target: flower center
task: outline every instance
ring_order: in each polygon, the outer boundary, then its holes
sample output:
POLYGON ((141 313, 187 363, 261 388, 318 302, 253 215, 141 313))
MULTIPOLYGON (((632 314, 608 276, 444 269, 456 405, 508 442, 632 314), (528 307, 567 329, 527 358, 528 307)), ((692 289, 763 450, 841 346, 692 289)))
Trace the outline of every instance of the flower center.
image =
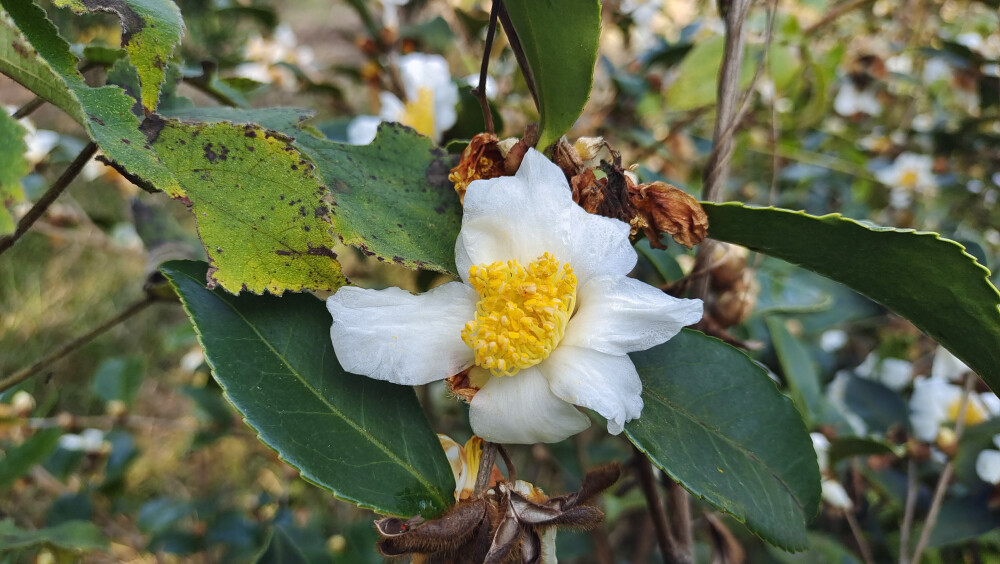
POLYGON ((470 266, 469 282, 480 296, 474 320, 468 322, 462 331, 462 340, 474 350, 475 364, 490 371, 494 376, 508 376, 539 363, 549 355, 563 337, 567 323, 575 307, 577 279, 568 263, 561 263, 548 253, 524 266, 515 260, 470 266))
POLYGON ((424 87, 418 89, 417 98, 405 103, 401 123, 411 127, 419 133, 429 137, 434 137, 435 133, 434 123, 435 119, 434 113, 434 96, 433 91, 429 88, 424 87))
POLYGON ((907 188, 915 188, 918 178, 918 176, 916 172, 912 170, 907 170, 901 175, 900 182, 900 186, 907 188))
MULTIPOLYGON (((971 398, 967 405, 965 416, 965 424, 970 426, 979 424, 985 421, 987 417, 983 410, 971 398)), ((957 422, 961 405, 961 399, 956 399, 949 403, 947 410, 948 421, 957 422)))

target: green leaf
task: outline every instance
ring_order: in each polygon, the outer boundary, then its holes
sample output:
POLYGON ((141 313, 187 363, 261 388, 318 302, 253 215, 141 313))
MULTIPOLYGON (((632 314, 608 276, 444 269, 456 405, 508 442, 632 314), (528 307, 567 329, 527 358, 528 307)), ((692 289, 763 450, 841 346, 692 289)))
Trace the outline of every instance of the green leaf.
POLYGON ((1000 293, 989 281, 989 271, 974 260, 959 244, 932 233, 868 226, 836 214, 820 216, 773 208, 753 208, 734 203, 714 204, 704 204, 710 220, 709 237, 742 245, 813 271, 846 285, 897 313, 939 342, 979 374, 994 391, 1000 391, 1000 293))
POLYGON ((82 521, 67 521, 56 526, 35 530, 27 530, 18 528, 14 523, 13 519, 8 518, 0 522, 0 554, 11 551, 22 550, 39 547, 47 547, 59 550, 72 551, 82 551, 103 550, 108 547, 108 541, 99 527, 93 523, 82 521))
POLYGON ((831 468, 842 459, 857 456, 884 455, 889 454, 903 457, 905 453, 905 445, 893 445, 880 439, 851 436, 838 436, 831 441, 829 452, 829 461, 831 468))
POLYGON ((59 438, 62 434, 62 430, 57 428, 41 430, 17 446, 6 450, 5 455, 0 460, 0 490, 6 489, 23 476, 34 466, 42 463, 56 448, 59 438))
MULTIPOLYGON (((717 97, 717 81, 725 49, 725 37, 716 36, 696 44, 687 54, 678 66, 675 79, 664 93, 664 104, 667 110, 675 112, 686 111, 702 107, 714 105, 717 97)), ((747 87, 752 77, 756 64, 753 57, 744 56, 742 63, 739 82, 741 88, 747 87)))
POLYGON ((97 368, 92 385, 93 392, 103 401, 123 401, 127 406, 131 404, 144 377, 145 363, 143 357, 137 356, 115 357, 104 360, 97 368))
POLYGON ((809 546, 806 551, 795 554, 790 554, 772 549, 768 551, 777 563, 784 564, 814 564, 818 563, 829 564, 861 564, 854 554, 836 539, 815 533, 808 534, 809 546))
POLYGON ((539 150, 548 147, 572 127, 583 110, 591 92, 601 25, 601 4, 599 0, 506 0, 504 4, 522 47, 537 90, 540 117, 539 150))
MULTIPOLYGON (((36 19, 25 23, 41 30, 44 34, 35 36, 37 46, 27 39, 18 27, 22 22, 16 22, 6 11, 0 11, 0 72, 9 77, 64 111, 81 124, 85 121, 79 102, 55 67, 72 72, 75 68, 75 59, 70 52, 67 44, 56 35, 48 35, 48 29, 36 19), (43 53, 53 59, 53 65, 48 62, 43 53)), ((2 4, 6 7, 14 0, 4 0, 2 4)), ((21 2, 26 8, 32 4, 25 2, 21 2)))
POLYGON ((7 209, 12 205, 24 200, 24 192, 19 180, 29 173, 30 169, 24 155, 27 149, 23 139, 26 132, 22 126, 5 111, 0 113, 0 237, 15 232, 16 226, 13 217, 7 209))
POLYGON ((771 336, 773 345, 781 366, 783 375, 791 393, 793 400, 803 415, 811 421, 823 410, 823 398, 819 376, 805 347, 793 337, 786 327, 784 318, 776 316, 766 316, 766 323, 771 336))
POLYGON ((130 111, 135 102, 118 87, 106 86, 92 88, 86 85, 76 66, 77 62, 68 45, 43 10, 33 3, 22 0, 0 0, 2 6, 13 21, 9 22, 5 15, 0 17, 6 23, 0 26, 0 44, 19 44, 14 51, 18 57, 0 55, 3 60, 1 71, 63 109, 84 127, 106 156, 119 164, 138 179, 177 198, 183 195, 179 185, 148 145, 146 136, 139 128, 139 121, 130 111), (52 74, 60 77, 64 83, 61 89, 52 79, 52 74), (43 78, 35 78, 33 72, 43 72, 43 78))
POLYGON ((211 280, 232 293, 239 293, 241 289, 260 294, 266 290, 278 295, 287 290, 333 290, 347 283, 332 248, 336 242, 330 232, 327 199, 329 191, 315 173, 313 168, 290 143, 291 139, 257 126, 226 123, 194 124, 171 121, 163 124, 154 144, 155 149, 183 187, 185 200, 197 219, 199 233, 213 267, 210 272, 211 280))
POLYGON ((178 118, 239 123, 256 123, 294 138, 291 144, 312 162, 328 193, 321 195, 331 211, 327 218, 341 242, 361 249, 368 256, 410 268, 420 268, 455 274, 454 249, 461 222, 461 206, 451 183, 447 179, 454 158, 408 127, 393 123, 381 123, 376 139, 369 145, 357 146, 334 142, 316 137, 307 127, 298 125, 310 113, 292 108, 274 108, 259 110, 243 110, 227 108, 200 108, 170 113, 178 118))
POLYGON ((172 0, 54 0, 55 5, 61 7, 68 6, 77 13, 94 12, 112 12, 120 18, 122 27, 121 44, 126 50, 133 65, 137 68, 142 89, 141 98, 142 106, 150 112, 155 111, 166 67, 175 46, 180 40, 184 32, 184 26, 180 11, 172 0))
POLYGON ((941 507, 936 524, 929 537, 928 546, 933 548, 949 545, 976 538, 985 534, 1000 530, 1000 514, 990 509, 987 495, 974 495, 951 499, 944 502, 941 507))
POLYGON ((455 482, 445 455, 411 388, 346 373, 337 363, 329 336, 331 320, 322 302, 307 294, 290 294, 280 298, 271 296, 233 295, 204 288, 206 264, 175 260, 160 268, 176 289, 197 330, 213 374, 233 404, 260 438, 307 479, 333 492, 337 497, 380 512, 402 516, 439 514, 452 503, 455 482))
POLYGON ((692 493, 738 519, 761 538, 789 551, 807 548, 806 526, 818 509, 820 494, 820 475, 810 436, 792 402, 780 393, 765 371, 740 351, 716 339, 686 329, 665 344, 630 355, 643 381, 643 416, 626 424, 626 434, 654 463, 692 493))
POLYGON ((303 564, 309 561, 281 526, 273 528, 266 550, 255 560, 256 564, 303 564))

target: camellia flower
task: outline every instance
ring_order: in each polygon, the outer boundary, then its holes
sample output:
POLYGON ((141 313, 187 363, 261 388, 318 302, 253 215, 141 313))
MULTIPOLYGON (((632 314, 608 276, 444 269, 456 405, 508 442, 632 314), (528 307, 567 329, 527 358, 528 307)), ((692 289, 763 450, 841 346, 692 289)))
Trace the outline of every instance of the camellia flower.
POLYGON ((628 276, 638 258, 629 241, 629 226, 620 221, 587 213, 572 201, 571 190, 561 169, 530 148, 515 176, 473 181, 468 187, 461 230, 456 245, 456 263, 463 282, 449 282, 418 296, 397 288, 378 291, 345 286, 326 301, 333 319, 331 338, 339 361, 346 371, 405 385, 421 385, 465 372, 471 389, 470 420, 474 433, 490 441, 505 443, 557 442, 589 427, 590 419, 573 406, 592 408, 607 419, 610 433, 620 434, 626 421, 639 417, 643 406, 640 379, 627 353, 659 345, 702 317, 702 301, 675 298, 628 276))
POLYGON ((872 116, 879 116, 882 110, 882 106, 877 97, 874 85, 864 89, 859 89, 852 80, 847 80, 840 87, 834 101, 834 109, 839 115, 849 117, 861 114, 866 114, 872 116))
MULTIPOLYGON (((911 423, 916 437, 921 441, 930 442, 936 441, 943 425, 953 423, 957 420, 962 400, 963 390, 961 386, 951 383, 944 379, 932 377, 914 380, 914 391, 909 402, 911 423)), ((981 423, 991 417, 1000 414, 1000 402, 991 391, 980 394, 970 393, 964 420, 966 425, 975 425, 981 423)))
POLYGON ((411 127, 420 133, 439 141, 442 133, 457 122, 456 104, 459 98, 458 86, 452 82, 447 61, 442 56, 413 53, 399 57, 399 69, 406 100, 401 100, 393 93, 381 92, 379 99, 381 107, 379 116, 359 116, 352 120, 347 129, 348 142, 357 145, 367 144, 374 140, 378 125, 383 121, 395 121, 411 127))
POLYGON ((875 175, 877 179, 891 189, 890 202, 893 207, 900 208, 908 207, 914 193, 926 196, 933 196, 937 190, 937 179, 933 172, 933 160, 930 156, 904 152, 895 159, 892 164, 877 171, 875 175))
POLYGON ((298 45, 294 32, 288 25, 282 24, 275 28, 272 37, 266 39, 258 35, 251 37, 246 46, 245 55, 247 61, 237 66, 234 71, 237 76, 250 79, 265 84, 275 84, 287 91, 293 91, 299 85, 294 73, 279 63, 287 63, 295 65, 304 72, 309 73, 314 70, 314 54, 310 47, 298 45))

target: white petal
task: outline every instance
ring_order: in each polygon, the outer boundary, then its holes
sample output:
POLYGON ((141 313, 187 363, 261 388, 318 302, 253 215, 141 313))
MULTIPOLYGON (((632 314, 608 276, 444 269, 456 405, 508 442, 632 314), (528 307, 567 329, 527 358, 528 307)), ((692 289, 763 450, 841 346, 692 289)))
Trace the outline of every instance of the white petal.
POLYGON ((398 288, 371 290, 345 286, 327 300, 327 306, 333 318, 331 337, 338 360, 346 371, 405 385, 418 385, 452 376, 472 364, 473 352, 461 339, 461 331, 465 323, 473 318, 478 295, 470 287, 458 282, 450 282, 423 294, 414 295, 398 288))
POLYGON ((390 93, 382 92, 379 97, 380 103, 380 112, 379 116, 386 121, 400 121, 403 117, 405 113, 405 107, 402 101, 396 96, 390 93))
POLYGON ((821 472, 826 472, 829 468, 829 454, 830 443, 826 436, 821 433, 815 432, 810 434, 817 457, 818 465, 821 472))
POLYGON ((555 396, 550 390, 548 381, 536 366, 519 371, 515 376, 503 377, 490 377, 486 385, 473 397, 469 413, 471 426, 475 434, 489 441, 503 443, 533 444, 539 442, 558 442, 587 428, 590 424, 589 418, 574 407, 555 396))
POLYGON ((376 137, 379 124, 382 123, 382 119, 374 116, 363 115, 355 117, 348 125, 347 130, 347 140, 350 145, 366 145, 372 142, 376 137))
POLYGON ((914 382, 914 390, 909 403, 911 423, 914 429, 914 434, 920 441, 933 442, 936 438, 941 424, 948 420, 948 408, 951 403, 959 399, 962 393, 960 388, 940 379, 929 378, 931 379, 919 379, 914 382))
POLYGON ((561 345, 543 362, 538 366, 547 379, 552 393, 567 402, 594 410, 607 419, 609 434, 620 434, 626 421, 639 418, 644 404, 641 398, 642 384, 634 365, 629 357, 605 354, 590 349, 561 345))
POLYGON ((824 501, 835 507, 842 509, 849 509, 853 506, 850 498, 843 487, 840 483, 831 479, 823 479, 821 482, 821 496, 824 501))
POLYGON ((969 367, 956 357, 949 351, 943 347, 939 347, 934 357, 931 372, 931 377, 945 379, 952 381, 957 381, 964 375, 971 371, 969 367))
POLYGON ((581 284, 597 276, 606 274, 625 275, 635 267, 637 260, 637 254, 629 240, 630 226, 619 220, 588 213, 574 203, 570 212, 570 254, 568 258, 578 279, 581 284))
POLYGON ((466 278, 470 266, 514 259, 524 264, 534 260, 546 252, 550 252, 560 261, 570 261, 571 213, 573 207, 579 207, 573 202, 569 186, 560 169, 535 150, 529 149, 516 176, 474 181, 468 187, 465 198, 462 227, 456 245, 456 262, 460 274, 466 278))
POLYGON ((1000 451, 992 450, 982 450, 978 456, 976 462, 976 470, 979 477, 985 482, 992 484, 1000 484, 1000 451))
POLYGON ((634 279, 621 276, 601 276, 584 283, 578 288, 577 301, 577 310, 568 323, 566 333, 561 344, 589 348, 605 353, 618 355, 646 349, 664 342, 676 335, 683 327, 700 321, 703 307, 701 300, 675 298, 654 287, 634 279))

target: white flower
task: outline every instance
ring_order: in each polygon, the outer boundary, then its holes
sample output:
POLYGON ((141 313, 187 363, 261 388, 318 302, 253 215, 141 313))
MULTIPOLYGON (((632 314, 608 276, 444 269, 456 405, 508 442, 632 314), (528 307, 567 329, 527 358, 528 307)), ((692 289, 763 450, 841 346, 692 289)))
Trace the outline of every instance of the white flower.
POLYGON ((65 450, 91 453, 100 452, 104 444, 104 432, 98 429, 90 428, 84 430, 79 434, 68 434, 62 435, 59 439, 59 446, 65 450))
POLYGON ((442 56, 413 53, 399 58, 399 68, 406 99, 405 103, 392 93, 382 92, 379 98, 381 107, 379 116, 358 116, 348 125, 348 142, 357 145, 367 144, 374 140, 377 127, 381 121, 395 121, 411 127, 420 133, 439 141, 442 133, 457 122, 456 104, 459 98, 458 87, 452 82, 447 62, 442 56))
MULTIPOLYGON (((979 452, 976 462, 976 470, 979 477, 985 482, 996 485, 1000 483, 1000 451, 990 449, 979 452)), ((994 442, 1000 442, 995 437, 994 442)))
POLYGON ((848 117, 858 114, 865 114, 873 116, 877 116, 881 114, 882 108, 881 104, 878 100, 873 86, 859 91, 852 81, 849 80, 842 84, 834 101, 834 109, 839 114, 848 117))
POLYGON ((956 382, 972 370, 945 348, 939 346, 934 357, 931 370, 931 377, 956 382))
POLYGON ((854 370, 858 376, 881 383, 891 389, 898 392, 907 386, 912 379, 912 364, 905 360, 894 358, 881 358, 877 353, 873 352, 854 370))
POLYGON ((821 496, 824 501, 835 507, 842 509, 848 509, 852 508, 852 502, 843 486, 834 478, 829 466, 829 454, 830 442, 822 433, 810 433, 816 455, 818 464, 821 474, 821 496))
POLYGON ((893 207, 900 208, 908 207, 914 194, 919 194, 925 196, 933 196, 937 190, 937 180, 932 170, 933 166, 933 160, 930 156, 904 152, 897 156, 892 164, 877 171, 875 175, 877 179, 891 189, 890 200, 893 207))
MULTIPOLYGON (((488 99, 494 99, 498 91, 498 86, 495 80, 487 74, 485 86, 485 92, 488 99)), ((480 77, 479 73, 467 75, 463 80, 467 85, 474 88, 478 87, 480 77)))
POLYGON ((849 341, 847 332, 837 329, 825 331, 820 338, 820 348, 826 352, 834 352, 841 349, 849 341))
POLYGON ((474 433, 490 441, 508 443, 557 442, 583 430, 591 421, 573 405, 594 409, 608 420, 608 432, 620 434, 626 421, 638 418, 642 410, 641 381, 627 353, 659 345, 702 317, 702 301, 677 299, 625 275, 636 265, 637 255, 629 243, 629 226, 620 221, 587 213, 572 201, 570 188, 561 170, 535 150, 528 151, 516 176, 474 181, 467 189, 462 227, 456 245, 456 263, 463 282, 450 282, 417 296, 396 288, 377 291, 345 286, 326 301, 333 318, 331 336, 336 354, 344 370, 405 385, 418 385, 447 378, 471 367, 468 377, 477 391, 471 401, 470 420, 474 433))
MULTIPOLYGON (((933 378, 921 378, 914 381, 914 391, 909 403, 911 423, 916 437, 921 441, 934 442, 937 438, 943 424, 953 424, 958 418, 963 392, 962 387, 951 383, 945 379, 933 378)), ((980 394, 970 394, 965 416, 965 425, 974 425, 1000 413, 1000 406, 991 392, 980 394)))
POLYGON ((289 91, 294 90, 297 85, 297 79, 294 72, 278 63, 287 63, 294 64, 307 74, 314 70, 314 53, 309 46, 299 46, 293 30, 285 23, 275 28, 270 38, 264 38, 259 35, 252 36, 247 42, 244 53, 247 62, 242 63, 234 69, 235 75, 266 84, 275 84, 289 91))

